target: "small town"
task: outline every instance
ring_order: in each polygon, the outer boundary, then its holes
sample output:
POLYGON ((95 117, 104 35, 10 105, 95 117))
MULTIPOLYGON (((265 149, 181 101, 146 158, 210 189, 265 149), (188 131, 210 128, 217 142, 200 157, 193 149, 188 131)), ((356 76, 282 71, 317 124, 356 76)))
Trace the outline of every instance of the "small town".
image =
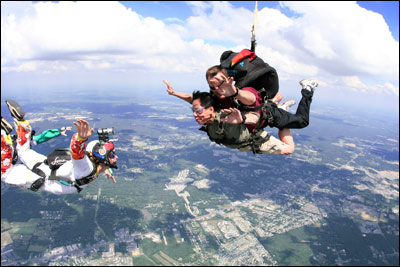
MULTIPOLYGON (((168 132, 161 135, 155 132, 153 138, 127 132, 119 136, 124 145, 120 153, 128 153, 133 156, 127 159, 121 156, 119 178, 126 186, 136 182, 135 177, 143 176, 150 171, 161 177, 168 175, 167 181, 162 184, 160 193, 171 193, 174 197, 173 202, 167 199, 147 203, 140 209, 141 227, 135 230, 124 227, 116 227, 111 237, 105 233, 97 216, 100 204, 116 205, 115 215, 125 217, 124 208, 118 207, 118 197, 105 194, 105 188, 99 187, 96 192, 91 191, 80 196, 76 203, 63 201, 67 207, 73 207, 81 213, 84 205, 93 212, 90 223, 96 228, 90 242, 56 243, 51 231, 55 223, 67 229, 74 229, 77 217, 69 215, 66 209, 46 209, 47 206, 57 205, 57 198, 40 197, 39 218, 33 218, 24 223, 2 221, 1 248, 2 266, 26 265, 117 266, 152 265, 281 265, 280 257, 267 242, 309 227, 316 229, 327 227, 330 216, 338 214, 342 217, 351 218, 362 239, 372 235, 382 237, 399 235, 398 225, 392 224, 382 227, 382 223, 398 220, 398 206, 390 206, 398 197, 398 172, 390 170, 381 170, 365 166, 355 167, 355 162, 364 156, 368 146, 356 139, 344 138, 333 143, 333 147, 349 147, 355 151, 321 166, 321 156, 311 145, 299 143, 295 154, 288 159, 280 169, 274 168, 278 161, 272 157, 268 163, 260 157, 247 157, 242 153, 229 151, 215 144, 208 144, 208 139, 194 128, 184 131, 195 131, 195 134, 178 133, 171 125, 168 132), (190 148, 200 141, 206 145, 221 166, 211 167, 204 163, 187 164, 184 168, 173 168, 169 173, 162 173, 172 162, 160 161, 159 151, 169 151, 173 162, 175 152, 190 154, 190 148), (365 194, 348 194, 342 190, 354 176, 358 179, 354 190, 361 192, 372 192, 379 196, 386 205, 380 206, 365 194), (148 227, 148 223, 171 210, 185 215, 183 219, 164 221, 160 227, 148 227), (305 162, 310 163, 309 168, 282 179, 281 173, 290 173, 290 168, 296 168, 305 162), (28 255, 25 259, 18 256, 20 246, 27 248, 28 255), (27 233, 14 233, 18 227, 30 229, 27 233), (180 256, 173 256, 172 250, 179 251, 186 251, 180 256), (275 178, 263 181, 257 179, 267 175, 275 178), (246 179, 256 179, 246 186, 246 179), (245 171, 251 165, 251 171, 245 171)), ((311 256, 315 264, 333 262, 339 266, 350 262, 347 258, 348 250, 339 243, 327 243, 305 237, 296 244, 316 248, 317 252, 311 256)), ((376 260, 387 262, 388 257, 398 258, 398 251, 383 252, 372 244, 368 249, 376 260)), ((2 184, 2 195, 18 189, 2 184)), ((178 119, 188 121, 190 116, 183 116, 178 119)), ((36 119, 41 122, 40 116, 46 116, 40 113, 36 119)), ((130 199, 124 195, 121 199, 130 199)))

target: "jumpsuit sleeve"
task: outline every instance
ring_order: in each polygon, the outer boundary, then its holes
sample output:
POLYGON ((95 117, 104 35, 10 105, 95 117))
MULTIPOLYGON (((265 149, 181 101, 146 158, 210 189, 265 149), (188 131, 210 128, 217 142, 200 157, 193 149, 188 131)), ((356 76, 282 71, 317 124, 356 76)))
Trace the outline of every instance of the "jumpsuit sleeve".
POLYGON ((79 138, 78 134, 74 134, 72 138, 70 146, 70 150, 72 158, 73 170, 73 175, 75 180, 79 179, 88 175, 92 172, 93 168, 93 165, 90 160, 88 156, 86 156, 85 147, 86 149, 86 143, 88 140, 88 138, 84 139, 79 138))
POLYGON ((47 141, 51 139, 60 135, 60 131, 57 129, 49 129, 45 131, 38 135, 33 136, 33 138, 36 142, 36 144, 39 144, 47 141))
POLYGON ((70 151, 73 159, 76 160, 83 159, 85 155, 86 141, 87 143, 88 138, 84 139, 79 138, 79 137, 77 133, 73 135, 72 138, 70 146, 70 151))

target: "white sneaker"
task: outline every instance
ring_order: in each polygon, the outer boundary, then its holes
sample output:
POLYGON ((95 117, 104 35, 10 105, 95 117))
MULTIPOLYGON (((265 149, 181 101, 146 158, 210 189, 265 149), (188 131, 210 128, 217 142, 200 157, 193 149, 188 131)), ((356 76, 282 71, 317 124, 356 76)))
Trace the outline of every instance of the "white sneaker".
POLYGON ((278 108, 280 108, 286 111, 287 111, 291 108, 290 107, 296 104, 296 101, 294 100, 290 100, 283 102, 284 103, 278 105, 278 108))
POLYGON ((312 92, 314 92, 315 88, 318 86, 318 82, 316 80, 310 79, 305 79, 299 82, 302 87, 302 89, 304 89, 308 90, 312 92))

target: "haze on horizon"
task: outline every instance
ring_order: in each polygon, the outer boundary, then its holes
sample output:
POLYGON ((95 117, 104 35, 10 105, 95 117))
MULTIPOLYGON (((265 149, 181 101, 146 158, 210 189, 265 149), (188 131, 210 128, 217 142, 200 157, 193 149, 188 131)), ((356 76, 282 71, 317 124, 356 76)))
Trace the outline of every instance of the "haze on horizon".
MULTIPOLYGON (((64 89, 103 91, 111 89, 124 90, 132 94, 145 90, 155 94, 166 94, 162 79, 169 80, 176 89, 188 92, 207 89, 204 73, 207 68, 219 63, 219 57, 224 50, 238 51, 249 47, 254 5, 232 2, 79 2, 16 2, 2 1, 1 36, 1 76, 2 95, 31 90, 42 92, 64 89)), ((278 2, 268 3, 258 2, 257 43, 256 54, 278 70, 281 92, 288 97, 298 96, 299 87, 298 80, 311 77, 320 80, 318 99, 324 103, 330 103, 334 106, 335 102, 368 109, 382 108, 389 112, 398 113, 399 105, 399 54, 398 31, 398 24, 392 22, 386 10, 398 7, 398 2, 382 2, 380 12, 366 9, 363 2, 278 2)))

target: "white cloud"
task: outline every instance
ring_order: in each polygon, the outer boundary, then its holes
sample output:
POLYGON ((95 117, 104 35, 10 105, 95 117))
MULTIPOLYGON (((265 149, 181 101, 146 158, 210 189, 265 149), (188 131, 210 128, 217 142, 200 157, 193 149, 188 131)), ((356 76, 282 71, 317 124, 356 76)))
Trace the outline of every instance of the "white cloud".
MULTIPOLYGON (((341 76, 333 80, 329 80, 320 82, 320 85, 324 87, 328 87, 330 91, 335 93, 341 96, 346 96, 346 92, 350 92, 368 94, 374 97, 376 97, 380 95, 385 96, 394 96, 399 97, 399 89, 391 83, 387 82, 388 83, 372 84, 368 84, 361 81, 358 76, 341 76)), ((395 100, 394 98, 387 101, 388 102, 395 100)))
MULTIPOLYGON (((26 60, 37 61, 55 62, 71 66, 71 62, 78 68, 82 67, 87 69, 106 68, 129 68, 130 62, 140 62, 151 68, 158 68, 158 70, 179 71, 190 71, 196 66, 208 64, 206 54, 210 52, 209 46, 205 44, 198 45, 198 41, 186 42, 176 33, 170 30, 162 21, 149 17, 145 18, 117 2, 62 2, 57 3, 45 2, 36 3, 29 7, 34 9, 29 16, 16 17, 13 13, 2 17, 2 71, 35 71, 34 66, 46 67, 39 64, 31 64, 30 68, 24 67, 26 60), (193 62, 193 57, 189 61, 194 65, 184 68, 183 62, 187 62, 188 55, 197 55, 198 62, 193 62)), ((54 63, 47 67, 47 72, 54 68, 54 63)))
POLYGON ((257 54, 262 58, 269 64, 274 67, 278 69, 279 71, 278 75, 280 80, 292 80, 294 75, 296 80, 297 77, 317 77, 319 73, 318 69, 316 66, 299 61, 295 61, 290 55, 286 53, 282 53, 277 50, 273 50, 272 48, 261 45, 257 47, 257 54))
MULTIPOLYGON (((250 32, 253 21, 253 12, 242 8, 236 8, 228 2, 188 2, 194 14, 185 21, 170 18, 163 21, 150 17, 145 17, 117 2, 110 1, 94 2, 90 1, 68 2, 61 1, 57 3, 45 2, 32 3, 28 2, 2 2, 1 31, 1 60, 2 72, 33 71, 45 73, 87 70, 105 70, 122 73, 137 70, 162 73, 195 73, 203 77, 205 70, 210 66, 218 63, 220 54, 225 50, 238 50, 250 46, 250 32)), ((341 86, 358 90, 389 93, 398 95, 399 53, 399 45, 393 38, 386 23, 381 15, 361 8, 356 2, 327 2, 281 2, 282 7, 290 9, 299 15, 295 17, 288 17, 277 9, 264 8, 258 12, 257 40, 257 54, 277 70, 282 80, 296 80, 306 77, 312 77, 328 81, 340 81, 341 86)))
POLYGON ((201 38, 205 40, 220 40, 232 42, 236 44, 248 43, 250 38, 250 31, 253 20, 252 19, 253 15, 251 11, 243 8, 236 8, 226 1, 213 1, 206 5, 205 5, 200 2, 191 2, 195 16, 192 16, 187 19, 187 27, 190 34, 190 37, 201 38))
MULTIPOLYGON (((381 15, 362 8, 355 2, 281 2, 282 6, 295 12, 298 16, 291 18, 276 9, 264 8, 258 11, 257 42, 257 54, 278 70, 281 79, 300 79, 306 77, 313 77, 321 80, 352 76, 364 80, 373 81, 369 89, 378 87, 388 81, 396 86, 398 95, 399 53, 399 46, 392 36, 386 23, 381 15)), ((186 28, 190 29, 191 36, 197 36, 210 41, 231 41, 233 46, 228 49, 238 49, 249 46, 250 32, 253 15, 251 11, 236 8, 228 3, 213 2, 207 5, 199 4, 195 6, 196 16, 189 18, 186 28)))
POLYGON ((386 23, 381 15, 362 8, 355 2, 286 2, 282 4, 303 16, 294 19, 293 27, 286 28, 283 35, 292 40, 291 44, 296 47, 294 55, 296 60, 306 60, 333 75, 344 76, 371 76, 382 77, 398 83, 399 63, 399 45, 392 36, 386 23))

